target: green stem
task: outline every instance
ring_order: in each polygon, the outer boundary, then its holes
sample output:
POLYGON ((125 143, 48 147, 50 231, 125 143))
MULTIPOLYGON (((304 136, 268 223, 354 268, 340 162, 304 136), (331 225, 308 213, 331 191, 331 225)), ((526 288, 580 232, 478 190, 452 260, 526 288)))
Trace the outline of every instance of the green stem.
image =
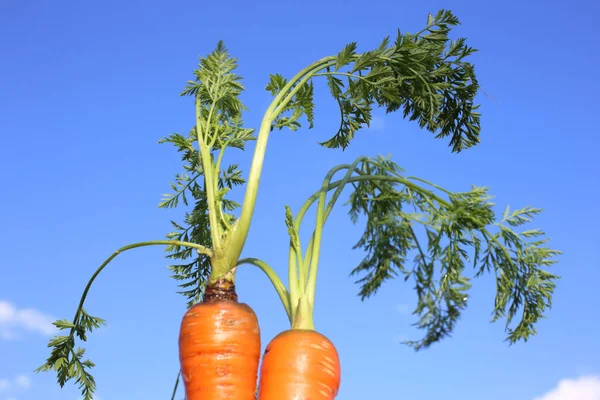
POLYGON ((329 171, 324 180, 321 191, 319 195, 319 203, 317 211, 316 227, 311 240, 312 244, 309 248, 310 252, 310 269, 308 273, 306 295, 311 307, 314 307, 314 302, 316 290, 316 281, 320 251, 320 247, 323 228, 327 218, 344 188, 350 179, 357 165, 367 159, 366 157, 359 157, 352 165, 346 166, 338 166, 329 171), (327 205, 325 205, 326 197, 330 187, 333 176, 340 170, 347 168, 346 174, 327 205))
MULTIPOLYGON (((308 272, 311 261, 312 251, 314 243, 314 232, 309 241, 304 259, 304 261, 300 260, 299 273, 301 282, 306 283, 308 279, 308 272)), ((303 219, 306 213, 314 201, 309 203, 308 201, 304 203, 295 219, 294 227, 298 232, 299 230, 303 219)), ((335 193, 325 212, 324 220, 325 222, 333 206, 333 204, 339 195, 336 190, 337 197, 335 193)), ((328 172, 333 176, 338 171, 347 168, 351 168, 353 165, 346 164, 344 165, 339 165, 328 172)), ((290 260, 291 258, 291 254, 292 248, 290 248, 290 260)), ((339 187, 343 188, 344 185, 340 185, 339 187)), ((305 293, 305 290, 301 291, 305 293)))
MULTIPOLYGON (((334 182, 330 184, 328 190, 331 190, 349 183, 371 180, 378 181, 386 181, 404 184, 406 186, 420 193, 425 194, 430 197, 441 205, 447 207, 448 207, 452 204, 436 195, 432 192, 421 187, 409 181, 405 178, 398 176, 374 175, 360 175, 351 177, 347 182, 342 179, 334 182)), ((304 214, 319 197, 321 190, 319 190, 309 197, 302 207, 304 214)))
POLYGON ((237 266, 244 264, 251 264, 257 267, 263 271, 267 276, 271 282, 280 298, 291 323, 292 320, 292 314, 290 302, 290 295, 286 289, 285 286, 277 275, 272 268, 268 266, 265 262, 259 259, 253 258, 245 258, 238 261, 236 265, 237 266))
POLYGON ((355 75, 350 73, 338 72, 322 72, 324 73, 320 73, 313 75, 316 76, 334 76, 338 75, 339 76, 343 76, 351 78, 355 78, 361 80, 362 80, 371 85, 374 85, 375 83, 370 81, 365 77, 359 75, 355 75))
POLYGON ((293 85, 293 88, 285 97, 273 112, 273 116, 274 118, 281 113, 306 82, 310 79, 319 71, 327 67, 332 62, 324 59, 313 64, 312 69, 310 66, 296 75, 284 88, 280 93, 287 93, 293 85))
POLYGON ((441 191, 450 195, 453 194, 452 192, 424 179, 417 177, 411 176, 406 177, 406 179, 407 179, 419 181, 426 184, 431 186, 441 191))
MULTIPOLYGON (((290 295, 290 300, 289 300, 292 305, 297 303, 299 299, 301 290, 299 282, 303 281, 302 280, 301 274, 299 278, 299 271, 302 267, 301 263, 298 259, 298 249, 295 248, 293 244, 290 243, 289 257, 288 264, 288 276, 290 295)), ((295 319, 296 313, 296 307, 291 307, 291 322, 295 319)))
MULTIPOLYGON (((366 161, 367 157, 361 157, 352 164, 340 165, 330 170, 325 179, 321 189, 310 197, 302 206, 295 220, 295 228, 298 232, 303 219, 311 205, 318 199, 317 220, 315 230, 309 242, 303 264, 298 266, 301 281, 306 281, 306 291, 298 295, 305 295, 313 308, 316 289, 316 279, 323 227, 336 202, 347 184, 365 180, 380 181, 389 181, 403 184, 413 190, 436 200, 441 205, 447 207, 451 204, 430 191, 421 187, 398 174, 392 176, 382 175, 372 175, 364 173, 356 168, 359 163, 366 161), (331 180, 336 173, 344 169, 348 169, 343 179, 332 183, 331 180), (336 190, 325 208, 325 201, 327 193, 335 188, 336 190), (361 175, 352 176, 354 172, 361 175)), ((290 286, 293 282, 292 274, 295 270, 293 263, 293 249, 290 247, 290 286)), ((291 300, 295 302, 295 295, 291 300)), ((425 182, 433 186, 430 182, 425 182)))
MULTIPOLYGON (((222 161, 223 156, 225 152, 226 147, 231 140, 230 138, 220 149, 219 154, 216 161, 214 173, 216 178, 215 189, 217 191, 219 190, 218 185, 220 173, 220 169, 222 161)), ((224 215, 223 210, 222 202, 219 202, 218 207, 219 219, 223 225, 229 230, 230 226, 225 219, 224 215)))
POLYGON ((217 258, 222 250, 221 236, 220 233, 221 229, 218 220, 216 199, 214 187, 214 165, 212 159, 211 150, 205 142, 208 138, 208 131, 210 128, 210 120, 212 117, 213 107, 211 107, 207 124, 207 128, 206 137, 201 130, 201 102, 196 98, 196 129, 202 164, 203 164, 205 180, 205 189, 207 197, 208 212, 211 229, 211 236, 213 249, 217 258))
POLYGON ((292 329, 297 329, 314 330, 313 308, 307 296, 303 295, 300 298, 296 307, 297 310, 296 315, 292 323, 292 329))
POLYGON ((269 135, 271 131, 273 121, 278 115, 276 110, 281 110, 288 104, 291 99, 287 94, 294 85, 302 79, 324 68, 330 63, 335 62, 335 57, 326 57, 310 65, 295 75, 274 99, 264 115, 256 142, 256 145, 250 170, 241 212, 238 224, 228 245, 227 254, 232 259, 237 260, 242 252, 249 230, 250 225, 256 202, 256 199, 269 135))
MULTIPOLYGON (((159 240, 155 241, 140 242, 121 247, 105 260, 93 274, 85 288, 73 319, 73 324, 76 325, 81 313, 82 308, 91 286, 97 277, 110 262, 120 254, 128 250, 141 247, 160 245, 168 245, 189 247, 194 248, 203 253, 206 254, 207 248, 198 244, 174 240, 159 240)), ((71 328, 70 336, 74 335, 75 328, 71 328)))

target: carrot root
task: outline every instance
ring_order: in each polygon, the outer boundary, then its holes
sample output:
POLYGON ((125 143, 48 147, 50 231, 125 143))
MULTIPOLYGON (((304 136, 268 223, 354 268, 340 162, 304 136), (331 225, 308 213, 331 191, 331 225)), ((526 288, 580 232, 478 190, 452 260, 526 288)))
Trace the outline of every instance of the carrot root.
POLYGON ((270 342, 265 351, 261 368, 258 400, 334 400, 339 390, 341 379, 341 370, 339 358, 336 348, 330 340, 314 330, 292 329, 283 332, 278 335, 270 342))
POLYGON ((188 310, 182 319, 179 342, 181 369, 187 400, 255 400, 257 374, 260 355, 260 331, 256 315, 248 305, 232 300, 214 299, 195 305, 188 310))

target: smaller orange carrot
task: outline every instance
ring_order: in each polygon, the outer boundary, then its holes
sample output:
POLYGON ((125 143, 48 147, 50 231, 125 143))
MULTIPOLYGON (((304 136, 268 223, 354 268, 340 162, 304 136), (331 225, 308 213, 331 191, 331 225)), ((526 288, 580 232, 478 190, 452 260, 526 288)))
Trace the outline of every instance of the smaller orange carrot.
POLYGON ((340 386, 341 370, 338 354, 335 347, 329 339, 314 330, 306 329, 292 329, 283 332, 276 336, 266 348, 261 369, 259 389, 259 400, 333 400, 337 394, 340 386))

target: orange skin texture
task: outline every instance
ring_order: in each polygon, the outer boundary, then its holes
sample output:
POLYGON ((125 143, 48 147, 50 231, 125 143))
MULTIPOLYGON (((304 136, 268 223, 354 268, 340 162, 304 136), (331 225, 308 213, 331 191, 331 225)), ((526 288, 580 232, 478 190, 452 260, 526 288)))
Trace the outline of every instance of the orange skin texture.
POLYGON ((190 308, 183 317, 180 331, 179 344, 181 369, 187 400, 255 400, 258 367, 261 349, 260 340, 260 331, 257 318, 252 309, 247 305, 228 300, 197 304, 190 308))
POLYGON ((341 375, 341 368, 338 353, 331 341, 318 332, 311 330, 292 329, 283 332, 276 336, 266 348, 261 369, 258 400, 333 400, 336 396, 340 387, 341 375))

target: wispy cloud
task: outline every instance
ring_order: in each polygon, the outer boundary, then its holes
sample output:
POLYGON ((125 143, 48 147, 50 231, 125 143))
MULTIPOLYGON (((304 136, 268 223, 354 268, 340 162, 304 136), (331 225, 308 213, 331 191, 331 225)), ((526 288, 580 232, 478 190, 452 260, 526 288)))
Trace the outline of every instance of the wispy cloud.
POLYGON ((574 379, 564 379, 559 382, 556 388, 542 396, 534 399, 535 400, 600 400, 600 377, 596 376, 585 376, 574 379))
POLYGON ((24 388, 28 388, 31 386, 31 382, 30 378, 24 375, 20 375, 16 377, 15 382, 17 386, 24 388))
POLYGON ((18 338, 18 332, 23 331, 35 332, 44 335, 53 335, 57 330, 52 324, 54 318, 49 315, 34 309, 20 308, 9 302, 0 300, 0 339, 7 340, 18 338))
POLYGON ((395 306, 397 312, 402 315, 410 315, 412 311, 409 305, 401 303, 402 304, 396 304, 396 308, 395 306))
POLYGON ((24 375, 20 375, 12 379, 0 378, 0 393, 16 390, 25 390, 30 388, 31 382, 30 378, 24 375))

